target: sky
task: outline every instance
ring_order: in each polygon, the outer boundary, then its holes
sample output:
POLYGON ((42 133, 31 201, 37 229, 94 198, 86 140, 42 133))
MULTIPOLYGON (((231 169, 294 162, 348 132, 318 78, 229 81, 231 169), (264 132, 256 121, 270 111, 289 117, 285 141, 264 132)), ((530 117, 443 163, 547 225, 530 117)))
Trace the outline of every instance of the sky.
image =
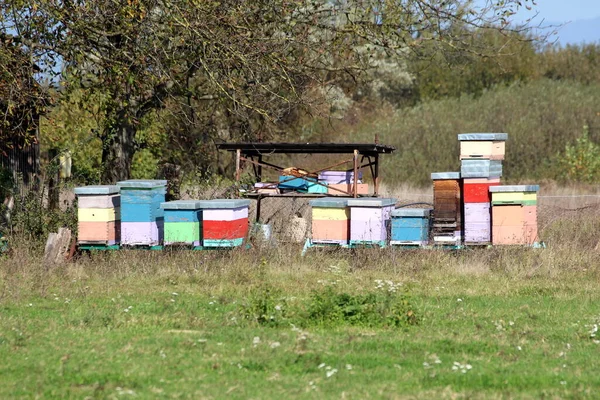
POLYGON ((539 14, 536 20, 544 19, 549 22, 559 22, 563 23, 571 21, 590 19, 600 17, 600 0, 535 0, 536 6, 533 6, 534 10, 529 11, 522 7, 515 18, 522 21, 535 15, 535 9, 539 14))

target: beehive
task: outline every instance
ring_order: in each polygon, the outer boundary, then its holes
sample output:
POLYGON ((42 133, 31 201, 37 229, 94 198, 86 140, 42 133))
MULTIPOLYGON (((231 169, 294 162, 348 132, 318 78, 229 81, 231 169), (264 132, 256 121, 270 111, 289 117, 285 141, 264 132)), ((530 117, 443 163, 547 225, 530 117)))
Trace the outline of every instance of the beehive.
POLYGON ((458 243, 462 240, 461 227, 462 220, 461 203, 460 172, 442 172, 440 173, 432 173, 434 204, 432 219, 432 234, 434 242, 447 243, 458 243))
MULTIPOLYGON (((345 193, 353 194, 353 190, 354 186, 353 184, 348 184, 342 183, 340 184, 328 184, 327 187, 328 191, 326 192, 331 195, 346 195, 342 191, 347 192, 345 193)), ((365 195, 369 193, 369 184, 358 183, 357 186, 357 194, 365 195)))
POLYGON ((118 182, 121 194, 121 232, 122 238, 121 242, 123 245, 140 246, 156 246, 162 244, 164 224, 163 211, 160 207, 161 203, 165 202, 166 184, 167 180, 129 180, 118 182))
MULTIPOLYGON (((318 174, 318 180, 329 184, 352 184, 354 181, 354 171, 335 171, 331 170, 329 171, 323 171, 318 174)), ((358 173, 357 179, 359 182, 362 178, 362 171, 359 170, 358 173)))
POLYGON ((350 211, 348 205, 348 199, 327 197, 319 199, 311 200, 309 203, 312 208, 312 243, 332 243, 345 245, 349 243, 350 237, 350 211))
POLYGON ((78 198, 78 244, 90 244, 111 246, 120 243, 120 202, 119 187, 111 185, 95 185, 95 186, 76 187, 74 191, 78 198))
POLYGON ((539 190, 539 185, 509 185, 507 186, 498 186, 490 189, 492 205, 516 205, 514 204, 534 206, 537 205, 537 193, 539 190))
POLYGON ((306 192, 308 188, 308 182, 305 178, 290 176, 279 176, 279 181, 278 188, 283 190, 287 190, 302 191, 306 192))
POLYGON ((403 208, 399 208, 391 211, 391 230, 390 245, 426 245, 429 240, 430 214, 431 210, 429 209, 403 208))
POLYGON ((461 159, 461 171, 460 173, 463 178, 497 178, 501 177, 503 172, 502 161, 498 160, 482 159, 461 159))
POLYGON ((537 212, 537 193, 540 187, 536 185, 519 185, 517 186, 498 186, 490 187, 490 191, 492 195, 492 243, 495 245, 531 245, 538 241, 537 212))
POLYGON ((170 245, 180 244, 185 245, 201 246, 201 203, 197 200, 178 200, 169 202, 161 203, 161 208, 164 212, 164 245, 170 245))
POLYGON ((349 199, 347 203, 350 210, 350 244, 367 244, 385 246, 388 240, 391 220, 391 213, 395 206, 396 199, 390 198, 363 198, 359 199, 349 199))
POLYGON ((463 199, 465 204, 470 203, 491 203, 491 195, 488 187, 500 185, 500 178, 463 178, 463 199))
POLYGON ((464 240, 465 244, 488 244, 491 240, 491 217, 490 202, 486 203, 464 203, 464 240))
POLYGON ((215 199, 213 200, 204 200, 199 202, 199 206, 201 210, 201 236, 202 246, 207 247, 234 247, 241 246, 244 242, 248 233, 248 208, 251 200, 235 199, 215 199))
POLYGON ((492 160, 503 160, 505 155, 505 142, 509 136, 505 133, 471 133, 469 134, 459 134, 458 139, 460 142, 460 159, 471 159, 482 158, 492 160))

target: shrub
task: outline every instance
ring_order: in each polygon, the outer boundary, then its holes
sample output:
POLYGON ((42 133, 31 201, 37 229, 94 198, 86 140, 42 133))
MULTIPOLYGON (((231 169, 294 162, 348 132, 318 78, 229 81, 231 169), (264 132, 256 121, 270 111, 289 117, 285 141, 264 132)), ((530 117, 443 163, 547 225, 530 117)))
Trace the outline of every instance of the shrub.
POLYGON ((589 139, 589 127, 584 125, 583 134, 572 143, 566 145, 564 154, 559 161, 563 172, 562 178, 572 181, 590 183, 597 182, 600 177, 600 146, 589 139))

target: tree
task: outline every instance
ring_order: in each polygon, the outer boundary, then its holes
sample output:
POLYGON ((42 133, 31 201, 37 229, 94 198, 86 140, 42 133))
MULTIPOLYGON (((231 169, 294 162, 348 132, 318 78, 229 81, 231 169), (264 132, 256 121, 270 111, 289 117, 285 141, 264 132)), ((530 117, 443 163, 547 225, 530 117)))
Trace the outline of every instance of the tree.
POLYGON ((129 177, 133 157, 138 148, 136 134, 141 122, 151 111, 164 108, 191 126, 190 132, 208 143, 221 130, 227 138, 252 139, 269 137, 293 123, 300 110, 313 110, 322 99, 313 97, 314 88, 329 85, 333 82, 358 82, 369 77, 365 72, 373 68, 372 51, 383 51, 391 58, 428 57, 433 52, 460 52, 495 57, 500 54, 497 47, 490 48, 471 39, 476 29, 496 30, 502 33, 525 29, 509 27, 508 20, 519 5, 530 0, 490 0, 481 8, 466 0, 350 1, 285 0, 260 0, 249 2, 226 0, 218 2, 195 0, 128 0, 123 4, 110 0, 69 1, 57 0, 34 0, 29 2, 15 1, 3 9, 3 18, 22 31, 35 32, 22 37, 36 48, 46 49, 62 62, 71 75, 79 77, 79 87, 104 93, 107 99, 104 105, 105 123, 99 134, 103 144, 103 181, 112 182, 129 177), (460 30, 451 30, 451 26, 461 26, 460 30), (206 126, 212 131, 201 134, 206 126))

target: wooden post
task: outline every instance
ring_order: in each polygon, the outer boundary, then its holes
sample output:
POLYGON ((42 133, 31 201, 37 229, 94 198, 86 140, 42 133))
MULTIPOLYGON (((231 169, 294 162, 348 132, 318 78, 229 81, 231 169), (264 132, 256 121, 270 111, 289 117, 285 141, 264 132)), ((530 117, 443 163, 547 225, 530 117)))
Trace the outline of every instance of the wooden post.
POLYGON ((257 179, 258 177, 258 182, 262 182, 262 164, 263 162, 262 155, 261 153, 258 157, 258 160, 259 164, 257 170, 258 168, 257 179))
POLYGON ((359 159, 358 161, 359 154, 358 150, 354 149, 353 165, 353 169, 354 173, 353 180, 353 186, 352 193, 354 198, 358 197, 357 193, 358 173, 358 167, 359 159))
POLYGON ((235 176, 236 182, 240 182, 239 181, 241 177, 241 149, 237 149, 236 152, 236 172, 235 176))
POLYGON ((53 210, 58 209, 60 200, 60 184, 59 186, 60 178, 60 167, 57 149, 49 149, 48 152, 49 161, 48 168, 48 209, 53 210))
POLYGON ((374 168, 374 195, 378 197, 379 191, 379 186, 380 182, 379 175, 379 153, 375 153, 374 160, 375 165, 374 168))

